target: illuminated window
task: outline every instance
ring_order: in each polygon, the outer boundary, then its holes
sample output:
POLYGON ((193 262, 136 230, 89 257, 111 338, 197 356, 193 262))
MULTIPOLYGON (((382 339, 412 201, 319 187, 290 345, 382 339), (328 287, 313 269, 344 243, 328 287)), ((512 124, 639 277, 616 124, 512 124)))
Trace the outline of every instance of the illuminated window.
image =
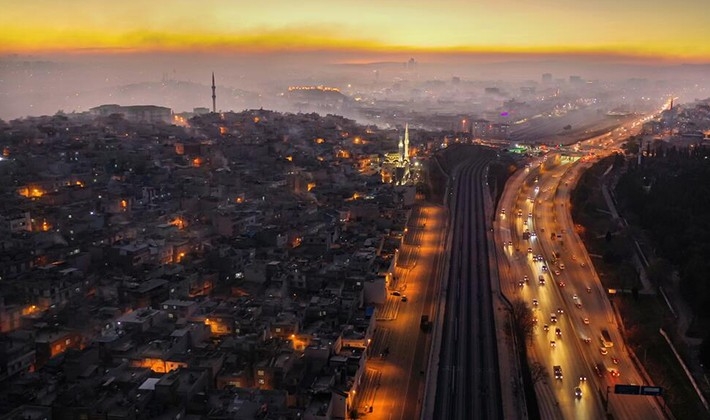
POLYGON ((258 370, 257 373, 258 376, 264 376, 265 373, 264 370, 258 370))
POLYGON ((264 379, 259 379, 258 382, 260 385, 264 385, 265 382, 264 379))

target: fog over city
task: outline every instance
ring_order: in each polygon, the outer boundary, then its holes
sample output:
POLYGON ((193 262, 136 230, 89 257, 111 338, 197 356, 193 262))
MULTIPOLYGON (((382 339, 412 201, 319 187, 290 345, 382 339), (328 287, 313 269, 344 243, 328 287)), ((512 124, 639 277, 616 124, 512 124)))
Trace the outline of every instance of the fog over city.
POLYGON ((682 101, 705 97, 709 85, 707 65, 648 62, 601 56, 540 56, 428 54, 423 56, 303 52, 293 52, 259 54, 173 53, 82 54, 49 56, 27 55, 7 55, 0 58, 0 118, 7 120, 22 117, 86 111, 101 104, 142 105, 148 104, 169 107, 176 113, 190 111, 198 107, 211 107, 211 73, 216 73, 217 111, 240 111, 246 109, 261 108, 287 112, 312 112, 341 114, 368 123, 384 123, 361 112, 363 107, 397 108, 402 112, 414 112, 435 102, 437 114, 477 114, 510 100, 532 104, 557 91, 549 88, 563 88, 561 92, 565 96, 573 91, 588 97, 603 96, 605 111, 617 108, 636 113, 635 97, 674 95, 682 101), (344 96, 341 104, 324 106, 287 97, 288 86, 321 86, 337 88, 344 96), (546 85, 540 78, 545 73, 552 75, 546 85))
POLYGON ((707 0, 474 0, 271 0, 262 2, 229 0, 4 0, 0 22, 0 420, 295 420, 710 419, 710 144, 710 40, 707 0))

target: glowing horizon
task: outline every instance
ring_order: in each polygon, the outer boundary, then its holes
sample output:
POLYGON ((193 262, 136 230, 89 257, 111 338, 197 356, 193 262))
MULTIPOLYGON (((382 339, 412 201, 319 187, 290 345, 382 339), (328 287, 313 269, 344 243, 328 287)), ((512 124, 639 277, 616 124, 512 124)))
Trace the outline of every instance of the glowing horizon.
POLYGON ((316 51, 336 52, 413 53, 452 55, 460 54, 593 55, 674 61, 710 61, 710 35, 703 32, 705 0, 685 0, 683 7, 658 0, 631 0, 620 2, 611 0, 581 1, 538 0, 532 4, 511 5, 501 1, 481 0, 476 3, 463 0, 444 0, 437 2, 421 0, 337 1, 313 0, 300 3, 282 0, 272 0, 267 7, 260 4, 237 5, 231 0, 207 0, 198 6, 194 2, 185 0, 155 0, 147 4, 136 0, 105 2, 90 0, 70 0, 64 3, 51 0, 28 0, 21 3, 5 5, 0 21, 0 53, 102 53, 109 54, 155 52, 241 52, 254 53, 316 51))

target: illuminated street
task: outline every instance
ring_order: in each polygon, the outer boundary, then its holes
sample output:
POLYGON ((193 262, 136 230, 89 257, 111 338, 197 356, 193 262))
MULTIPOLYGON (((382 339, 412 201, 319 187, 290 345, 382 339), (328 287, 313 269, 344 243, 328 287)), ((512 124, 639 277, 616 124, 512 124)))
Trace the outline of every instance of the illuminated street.
POLYGON ((412 210, 412 217, 409 222, 404 245, 400 251, 403 256, 397 268, 396 279, 389 291, 399 291, 401 296, 389 295, 385 307, 388 314, 397 314, 393 320, 379 321, 373 344, 373 351, 367 364, 368 376, 378 378, 371 383, 377 389, 364 389, 367 398, 358 400, 358 408, 369 419, 409 419, 418 417, 421 406, 427 367, 428 350, 432 336, 420 330, 420 321, 422 314, 432 316, 439 282, 438 274, 446 223, 446 210, 438 206, 426 205, 412 210), (389 354, 379 355, 389 348, 389 354), (402 301, 402 295, 407 297, 406 303, 402 301))
POLYGON ((537 320, 532 339, 530 357, 541 364, 545 373, 535 385, 543 418, 596 419, 604 416, 605 400, 609 397, 609 411, 617 418, 663 418, 660 408, 651 397, 617 395, 613 393, 613 386, 620 383, 647 383, 637 372, 618 333, 618 327, 608 299, 598 279, 584 247, 576 233, 569 211, 569 195, 579 175, 592 161, 571 159, 557 154, 549 154, 515 175, 508 184, 498 209, 496 234, 502 283, 506 294, 512 299, 521 299, 531 307, 537 320), (601 330, 607 330, 612 339, 604 351, 600 341, 601 330), (552 374, 553 366, 561 366, 563 377, 557 380, 552 374), (519 284, 525 275, 530 279, 527 283, 519 284), (574 395, 577 386, 582 397, 574 395), (608 386, 612 390, 607 396, 608 386))

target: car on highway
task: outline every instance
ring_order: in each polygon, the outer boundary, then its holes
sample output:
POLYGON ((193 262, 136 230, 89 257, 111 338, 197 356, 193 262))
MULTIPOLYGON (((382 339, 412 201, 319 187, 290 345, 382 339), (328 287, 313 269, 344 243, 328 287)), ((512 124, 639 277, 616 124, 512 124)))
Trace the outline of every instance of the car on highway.
POLYGON ((611 356, 611 359, 614 364, 619 364, 619 359, 617 357, 613 356, 611 356))
POLYGON ((543 275, 539 275, 538 280, 540 285, 545 285, 545 279, 543 275))
POLYGON ((401 293, 398 291, 394 291, 390 293, 392 294, 390 295, 397 296, 401 296, 401 293))
POLYGON ((593 365, 593 369, 595 373, 598 377, 602 377, 605 369, 603 364, 599 363, 597 363, 593 365))
POLYGON ((550 319, 552 324, 557 323, 557 318, 556 314, 552 313, 550 319))
POLYGON ((546 265, 542 265, 541 269, 542 269, 543 272, 546 272, 548 269, 546 265))
POLYGON ((608 349, 607 351, 606 347, 600 347, 600 354, 605 356, 606 355, 608 354, 608 349))
POLYGON ((561 366, 557 365, 556 364, 553 368, 555 379, 560 380, 564 379, 563 378, 563 374, 562 371, 561 366))
POLYGON ((524 275, 523 278, 524 283, 528 284, 529 282, 529 277, 526 275, 524 275))
POLYGON ((582 391, 580 387, 575 387, 574 390, 575 398, 580 399, 582 398, 582 391))
POLYGON ((503 207, 500 212, 501 215, 505 215, 505 210, 503 207))
POLYGON ((591 293, 591 287, 587 286, 586 289, 587 293, 591 293))
POLYGON ((563 280, 559 280, 558 283, 559 287, 565 287, 566 285, 566 284, 563 280))
POLYGON ((539 304, 538 299, 532 299, 532 305, 533 307, 537 307, 539 304))
POLYGON ((581 382, 585 382, 587 381, 587 377, 584 375, 580 375, 579 380, 581 382))
POLYGON ((531 231, 530 233, 530 237, 534 237, 533 238, 537 236, 535 231, 531 231))
POLYGON ((564 309, 562 307, 558 307, 557 312, 558 314, 562 314, 564 313, 564 309))
POLYGON ((550 346, 551 348, 555 348, 556 346, 556 342, 553 340, 550 341, 550 346))
POLYGON ((405 295, 401 297, 401 302, 407 302, 408 300, 407 296, 405 295))
POLYGON ((586 344, 590 344, 591 342, 591 338, 587 337, 582 337, 582 342, 583 340, 586 344))
POLYGON ((589 318, 587 317, 583 317, 582 320, 585 325, 589 325, 590 323, 589 318))
POLYGON ((555 335, 559 338, 561 338, 562 335, 561 330, 558 326, 555 330, 555 335))
POLYGON ((565 267, 564 263, 560 263, 559 265, 559 269, 562 270, 566 269, 565 268, 565 267))
POLYGON ((549 329, 549 328, 548 324, 544 324, 543 326, 543 330, 547 332, 549 329))
POLYGON ((620 374, 618 370, 613 368, 609 368, 608 371, 612 377, 616 378, 620 377, 620 374))
POLYGON ((555 270, 554 272, 556 276, 560 276, 561 274, 562 273, 558 270, 555 270))
POLYGON ((533 251, 532 248, 529 247, 527 250, 528 255, 529 254, 532 254, 533 251))

